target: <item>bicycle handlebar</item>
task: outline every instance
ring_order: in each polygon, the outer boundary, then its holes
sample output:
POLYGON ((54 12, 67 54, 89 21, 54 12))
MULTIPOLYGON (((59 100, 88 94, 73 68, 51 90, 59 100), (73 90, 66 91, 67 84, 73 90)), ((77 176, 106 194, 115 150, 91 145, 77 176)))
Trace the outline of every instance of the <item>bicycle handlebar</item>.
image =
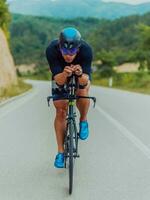
MULTIPOLYGON (((73 100, 82 99, 80 98, 85 99, 89 99, 93 100, 93 104, 94 102, 93 107, 95 107, 96 102, 96 98, 95 97, 87 96, 69 96, 67 97, 61 97, 57 100, 73 100)), ((54 98, 56 96, 48 96, 47 98, 48 106, 50 106, 50 100, 54 98)))

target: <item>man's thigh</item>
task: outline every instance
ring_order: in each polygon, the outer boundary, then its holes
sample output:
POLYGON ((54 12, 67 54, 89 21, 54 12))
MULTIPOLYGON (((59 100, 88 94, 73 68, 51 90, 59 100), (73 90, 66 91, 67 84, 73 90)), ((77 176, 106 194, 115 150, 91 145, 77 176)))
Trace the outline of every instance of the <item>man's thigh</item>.
POLYGON ((56 109, 66 109, 68 104, 68 100, 62 99, 66 97, 67 97, 67 92, 64 88, 60 88, 59 87, 55 88, 52 88, 53 102, 54 105, 56 109))
POLYGON ((66 100, 56 100, 54 101, 53 102, 53 103, 56 109, 62 109, 67 111, 68 105, 68 101, 66 100))
POLYGON ((82 89, 78 88, 76 92, 76 95, 80 95, 84 96, 88 95, 90 87, 90 80, 87 85, 88 86, 86 86, 82 89))

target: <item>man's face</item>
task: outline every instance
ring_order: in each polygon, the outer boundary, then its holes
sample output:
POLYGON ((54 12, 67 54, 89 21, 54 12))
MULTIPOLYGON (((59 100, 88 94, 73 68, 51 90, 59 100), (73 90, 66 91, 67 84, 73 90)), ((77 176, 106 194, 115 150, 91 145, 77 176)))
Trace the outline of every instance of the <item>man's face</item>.
POLYGON ((73 48, 68 50, 68 49, 61 47, 63 48, 60 48, 61 53, 65 61, 65 62, 70 63, 74 60, 79 50, 78 48, 73 48))
POLYGON ((63 58, 64 58, 65 62, 70 63, 74 60, 77 54, 71 55, 67 54, 69 55, 66 55, 62 54, 63 58))

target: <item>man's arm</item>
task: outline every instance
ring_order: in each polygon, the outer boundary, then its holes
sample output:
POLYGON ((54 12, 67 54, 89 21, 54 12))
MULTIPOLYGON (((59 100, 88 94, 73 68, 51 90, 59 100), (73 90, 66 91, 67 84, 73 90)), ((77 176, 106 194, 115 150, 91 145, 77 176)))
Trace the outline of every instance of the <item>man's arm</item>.
POLYGON ((66 83, 67 79, 68 76, 72 75, 72 71, 69 66, 66 66, 63 71, 61 65, 61 63, 59 59, 58 60, 57 55, 56 53, 51 45, 46 49, 46 56, 49 64, 50 70, 52 73, 52 75, 54 79, 58 85, 64 85, 66 83))
POLYGON ((67 79, 68 76, 69 78, 72 74, 73 70, 74 69, 69 66, 66 66, 63 71, 63 72, 58 74, 54 76, 54 79, 58 85, 64 85, 66 83, 67 79))
POLYGON ((92 49, 90 46, 86 47, 86 49, 84 49, 84 52, 83 50, 81 55, 82 57, 80 65, 81 65, 83 75, 80 77, 79 78, 79 84, 81 85, 85 85, 87 84, 90 79, 91 81, 91 74, 92 70, 91 68, 93 56, 92 49))
POLYGON ((73 68, 73 70, 78 77, 79 84, 85 86, 83 85, 87 85, 89 80, 89 78, 88 74, 83 73, 82 67, 79 65, 75 65, 71 68, 73 68))

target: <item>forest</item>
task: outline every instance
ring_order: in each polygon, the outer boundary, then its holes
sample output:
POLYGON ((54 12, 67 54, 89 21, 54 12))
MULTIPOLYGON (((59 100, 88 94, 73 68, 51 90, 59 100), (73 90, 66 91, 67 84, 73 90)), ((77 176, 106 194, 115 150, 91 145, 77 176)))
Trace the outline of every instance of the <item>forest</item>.
POLYGON ((11 48, 15 61, 16 65, 25 64, 29 64, 34 63, 38 67, 43 67, 47 65, 47 62, 45 58, 45 50, 51 40, 58 38, 60 32, 63 28, 68 26, 72 26, 78 29, 82 33, 82 38, 88 42, 92 46, 94 55, 94 61, 101 60, 103 64, 97 67, 101 70, 101 68, 107 68, 112 69, 113 66, 119 65, 126 62, 140 62, 140 68, 141 70, 145 68, 150 69, 150 19, 150 13, 141 16, 137 15, 129 16, 114 20, 110 20, 93 18, 89 18, 63 19, 59 19, 42 17, 38 17, 18 15, 13 15, 10 28, 11 38, 10 44, 11 48))

